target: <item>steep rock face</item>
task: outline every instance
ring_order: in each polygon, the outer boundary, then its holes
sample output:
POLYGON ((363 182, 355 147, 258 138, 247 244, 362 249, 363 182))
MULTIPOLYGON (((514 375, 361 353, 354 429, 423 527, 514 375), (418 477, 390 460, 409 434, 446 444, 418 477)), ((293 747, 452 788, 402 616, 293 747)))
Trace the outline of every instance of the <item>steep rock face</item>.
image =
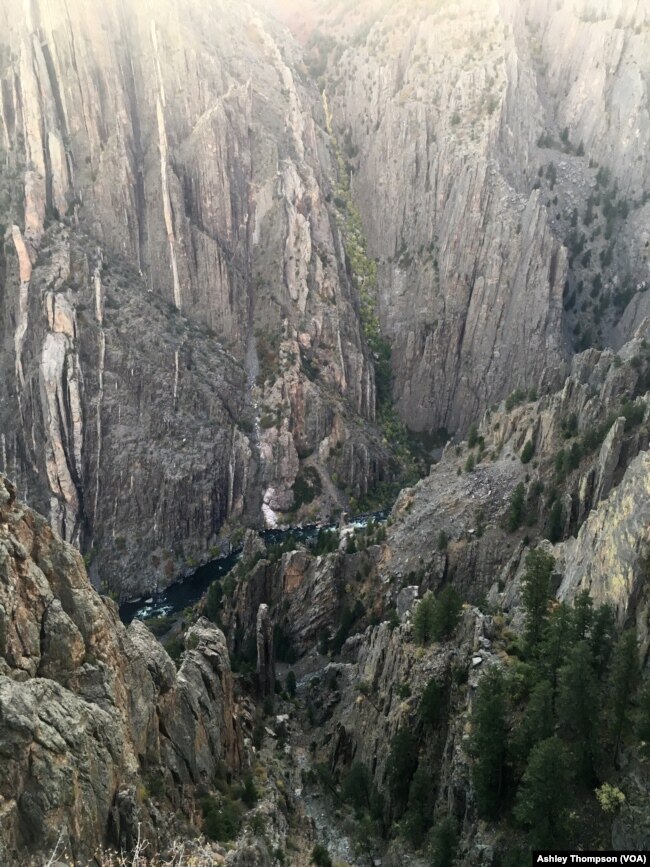
MULTIPOLYGON (((436 768, 432 794, 436 816, 454 815, 465 832, 459 855, 463 863, 474 865, 493 862, 482 859, 480 841, 482 830, 478 827, 475 799, 470 776, 470 761, 466 750, 469 718, 477 684, 485 668, 499 662, 491 649, 492 623, 475 609, 467 608, 453 641, 433 645, 423 650, 414 645, 409 621, 395 629, 384 623, 351 640, 349 650, 355 661, 342 665, 332 664, 324 673, 324 680, 336 681, 336 690, 323 704, 326 711, 314 735, 320 746, 317 756, 325 761, 335 778, 343 777, 353 763, 361 763, 367 768, 374 783, 386 795, 388 815, 392 815, 387 774, 392 741, 398 730, 416 728, 419 701, 427 685, 434 680, 440 687, 439 725, 427 730, 423 759, 427 767, 436 768), (453 676, 461 671, 467 671, 467 686, 457 684, 453 676)), ((396 842, 392 852, 386 853, 386 864, 397 864, 405 856, 404 845, 396 842)), ((427 862, 409 853, 409 863, 419 865, 427 862)))
POLYGON ((374 370, 365 343, 339 237, 327 205, 332 171, 318 98, 299 74, 299 55, 290 40, 248 6, 215 3, 156 4, 154 16, 137 3, 107 3, 99 11, 82 4, 32 2, 18 16, 10 3, 0 6, 7 25, 0 38, 0 221, 6 238, 0 259, 3 403, 1 460, 36 506, 47 509, 60 533, 86 550, 98 549, 93 573, 123 592, 152 589, 207 554, 225 520, 276 521, 276 514, 299 507, 292 492, 302 461, 311 454, 324 478, 325 511, 338 494, 326 477, 345 468, 358 495, 387 474, 389 450, 371 425, 375 412, 374 370), (105 281, 119 271, 125 298, 112 298, 105 281), (147 491, 135 509, 124 509, 125 492, 147 491), (157 298, 170 305, 156 316, 157 298))
MULTIPOLYGON (((341 3, 324 9, 311 43, 314 72, 321 72, 342 145, 352 170, 352 188, 363 218, 371 254, 378 258, 380 312, 383 328, 393 344, 394 396, 402 417, 414 429, 464 429, 488 405, 518 387, 561 382, 564 362, 573 341, 604 340, 632 293, 648 279, 647 227, 648 156, 644 148, 649 122, 646 52, 648 13, 643 3, 604 2, 596 11, 584 0, 558 5, 534 0, 524 3, 467 1, 455 4, 397 3, 381 8, 361 3, 355 15, 341 16, 341 3), (611 205, 606 226, 583 228, 581 219, 589 196, 605 189, 597 186, 597 162, 607 166, 626 202, 611 205), (569 314, 576 336, 570 340, 564 325, 563 294, 576 300, 600 263, 605 265, 602 310, 583 316, 592 303, 585 291, 582 321, 569 314), (613 298, 617 309, 607 312, 613 298)), ((642 320, 645 300, 614 339, 622 342, 642 320)))
POLYGON ((647 587, 650 547, 649 516, 650 455, 643 451, 629 466, 620 484, 598 508, 592 512, 575 539, 568 540, 560 549, 560 568, 563 573, 563 580, 559 592, 561 598, 574 598, 579 591, 588 590, 596 605, 608 603, 613 607, 620 625, 635 626, 640 640, 644 658, 650 648, 650 633, 648 627, 648 608, 650 601, 647 587))
POLYGON ((229 636, 233 652, 238 654, 256 643, 257 627, 257 612, 261 607, 268 606, 273 623, 279 626, 295 651, 303 653, 311 649, 323 633, 334 633, 346 585, 356 577, 358 566, 355 557, 347 557, 337 553, 315 556, 303 548, 298 548, 272 563, 263 558, 253 566, 243 561, 232 599, 227 601, 224 611, 224 621, 229 627, 229 636))
MULTIPOLYGON (((428 477, 401 493, 393 509, 381 566, 384 572, 436 590, 445 581, 453 581, 463 596, 477 604, 490 588, 507 584, 521 566, 527 544, 554 535, 554 541, 578 532, 605 509, 639 461, 643 461, 649 445, 648 382, 649 362, 647 341, 638 338, 625 345, 618 354, 590 350, 573 358, 570 375, 559 391, 538 398, 524 395, 488 410, 466 443, 450 443, 428 477), (511 526, 512 503, 517 486, 521 486, 521 512, 511 526), (522 461, 527 443, 533 451, 522 461)), ((629 563, 631 570, 643 547, 643 535, 633 534, 632 548, 637 552, 629 563)), ((590 546, 595 537, 582 548, 584 564, 591 561, 590 546)), ((626 564, 633 549, 613 555, 626 564)), ((642 498, 639 478, 633 498, 642 498)), ((641 533, 644 506, 637 510, 641 533)), ((605 593, 606 582, 599 581, 599 592, 605 593)), ((626 599, 629 587, 620 589, 626 599)))
MULTIPOLYGON (((92 578, 124 596, 166 584, 217 544, 221 523, 254 514, 260 503, 249 490, 252 452, 250 442, 234 422, 245 414, 246 375, 239 364, 206 333, 146 290, 138 275, 106 261, 94 245, 66 228, 48 230, 30 280, 29 337, 21 355, 22 388, 8 377, 0 383, 2 464, 36 507, 49 515, 59 534, 86 550, 92 578)), ((13 347, 5 343, 0 350, 0 361, 5 369, 13 367, 13 347)))
POLYGON ((188 639, 188 649, 179 673, 163 649, 142 624, 135 623, 127 630, 120 624, 114 604, 94 592, 87 580, 79 553, 54 533, 43 519, 16 501, 14 487, 0 477, 0 751, 3 757, 0 784, 3 820, 0 835, 0 855, 4 863, 26 864, 31 854, 53 850, 59 834, 69 853, 78 860, 88 857, 108 839, 119 845, 130 845, 137 835, 137 822, 141 820, 153 840, 165 829, 154 830, 147 805, 136 803, 134 792, 146 770, 160 770, 173 788, 211 781, 221 761, 235 771, 241 763, 241 735, 234 719, 235 708, 228 654, 222 633, 206 621, 196 623, 188 639))

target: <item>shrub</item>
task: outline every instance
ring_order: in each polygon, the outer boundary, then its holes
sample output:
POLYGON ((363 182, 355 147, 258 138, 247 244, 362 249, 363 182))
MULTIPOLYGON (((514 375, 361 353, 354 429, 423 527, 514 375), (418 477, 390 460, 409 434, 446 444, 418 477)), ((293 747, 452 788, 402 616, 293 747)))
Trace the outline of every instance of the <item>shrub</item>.
POLYGON ((312 850, 311 861, 317 867, 332 867, 332 860, 327 849, 322 844, 316 844, 312 850))
POLYGON ((534 447, 532 441, 528 440, 525 445, 522 451, 521 457, 521 461, 524 465, 530 462, 534 454, 534 447))
POLYGON ((294 508, 297 509, 304 505, 310 504, 322 491, 322 482, 318 471, 313 467, 304 467, 298 475, 293 485, 294 499, 294 508))
POLYGON ((259 797, 252 775, 247 774, 244 781, 241 798, 245 805, 250 808, 258 801, 259 797))
POLYGON ((609 814, 617 812, 624 803, 626 799, 624 793, 618 788, 607 783, 605 783, 595 790, 596 797, 601 808, 604 812, 609 814))
POLYGON ((210 839, 220 842, 226 842, 235 839, 240 828, 242 811, 240 806, 230 798, 224 797, 221 803, 215 798, 207 795, 201 802, 201 808, 203 816, 203 829, 206 836, 210 839))

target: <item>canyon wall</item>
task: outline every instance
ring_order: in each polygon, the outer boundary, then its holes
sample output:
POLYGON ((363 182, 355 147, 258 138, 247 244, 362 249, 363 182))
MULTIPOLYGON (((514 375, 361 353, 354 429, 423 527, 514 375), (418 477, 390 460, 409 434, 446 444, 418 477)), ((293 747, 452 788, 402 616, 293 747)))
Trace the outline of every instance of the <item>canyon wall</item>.
POLYGON ((124 594, 160 586, 218 548, 223 525, 272 523, 305 504, 292 490, 307 460, 314 515, 342 501, 329 476, 344 475, 356 497, 390 474, 389 449, 375 426, 374 366, 367 348, 339 234, 328 204, 333 173, 318 93, 308 82, 292 39, 245 4, 93 4, 28 2, 18 16, 8 3, 0 7, 6 26, 0 39, 0 222, 5 241, 0 259, 1 466, 18 481, 29 500, 48 513, 65 538, 81 546, 92 562, 92 576, 124 594))

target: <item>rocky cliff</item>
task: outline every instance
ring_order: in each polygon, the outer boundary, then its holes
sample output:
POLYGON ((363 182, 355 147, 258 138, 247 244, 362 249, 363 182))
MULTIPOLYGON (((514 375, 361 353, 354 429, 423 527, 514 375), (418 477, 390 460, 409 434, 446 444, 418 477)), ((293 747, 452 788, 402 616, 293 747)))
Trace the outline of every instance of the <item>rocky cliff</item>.
POLYGON ((374 373, 340 236, 328 204, 335 178, 318 94, 305 77, 298 50, 286 34, 246 4, 156 4, 155 14, 138 4, 28 3, 18 16, 8 3, 0 11, 8 24, 0 38, 0 171, 2 382, 0 460, 33 504, 48 512, 62 536, 80 546, 92 561, 92 576, 124 594, 161 586, 218 547, 223 525, 284 521, 286 513, 328 511, 344 500, 330 477, 350 478, 350 492, 361 497, 377 482, 399 474, 376 426, 374 373))
POLYGON ((120 623, 114 603, 91 589, 79 553, 54 533, 45 520, 17 501, 15 487, 0 478, 0 751, 3 760, 0 775, 0 856, 3 863, 28 864, 32 855, 54 851, 56 844, 79 864, 107 842, 126 850, 136 844, 140 825, 151 841, 163 842, 169 833, 151 802, 143 799, 143 780, 160 777, 175 796, 175 809, 187 808, 193 787, 212 783, 222 765, 237 772, 242 762, 242 733, 237 718, 230 664, 223 634, 207 621, 199 621, 193 628, 190 645, 179 671, 147 628, 136 622, 127 631, 120 623))
POLYGON ((628 339, 645 316, 648 273, 648 135, 647 6, 639 2, 480 2, 359 4, 353 13, 342 4, 308 4, 307 14, 286 16, 307 43, 311 66, 327 93, 373 257, 377 257, 380 318, 393 347, 394 397, 403 419, 415 430, 466 429, 479 412, 514 389, 560 384, 566 360, 573 348, 628 339))
POLYGON ((0 222, 5 240, 0 258, 2 406, 0 460, 33 504, 48 512, 60 532, 88 555, 93 579, 125 595, 162 585, 210 555, 234 526, 322 516, 400 475, 389 395, 403 420, 414 431, 467 430, 489 405, 518 388, 548 391, 562 384, 574 349, 625 343, 647 315, 648 241, 647 72, 643 63, 649 15, 643 4, 518 2, 358 5, 353 14, 337 5, 307 4, 298 16, 289 4, 188 3, 157 3, 154 16, 136 4, 27 4, 19 16, 0 8, 8 23, 0 43, 0 222), (285 18, 304 46, 271 16, 285 18))

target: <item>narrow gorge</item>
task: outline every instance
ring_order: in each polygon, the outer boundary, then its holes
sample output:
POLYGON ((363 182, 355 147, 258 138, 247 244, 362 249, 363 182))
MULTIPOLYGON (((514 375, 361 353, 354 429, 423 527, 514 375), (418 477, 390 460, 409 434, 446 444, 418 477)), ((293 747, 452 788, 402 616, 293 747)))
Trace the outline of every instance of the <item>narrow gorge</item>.
POLYGON ((20 867, 208 867, 223 864, 239 867, 524 867, 533 849, 647 851, 650 847, 650 458, 650 5, 642 0, 74 0, 0 0, 0 520, 0 863, 20 867))

